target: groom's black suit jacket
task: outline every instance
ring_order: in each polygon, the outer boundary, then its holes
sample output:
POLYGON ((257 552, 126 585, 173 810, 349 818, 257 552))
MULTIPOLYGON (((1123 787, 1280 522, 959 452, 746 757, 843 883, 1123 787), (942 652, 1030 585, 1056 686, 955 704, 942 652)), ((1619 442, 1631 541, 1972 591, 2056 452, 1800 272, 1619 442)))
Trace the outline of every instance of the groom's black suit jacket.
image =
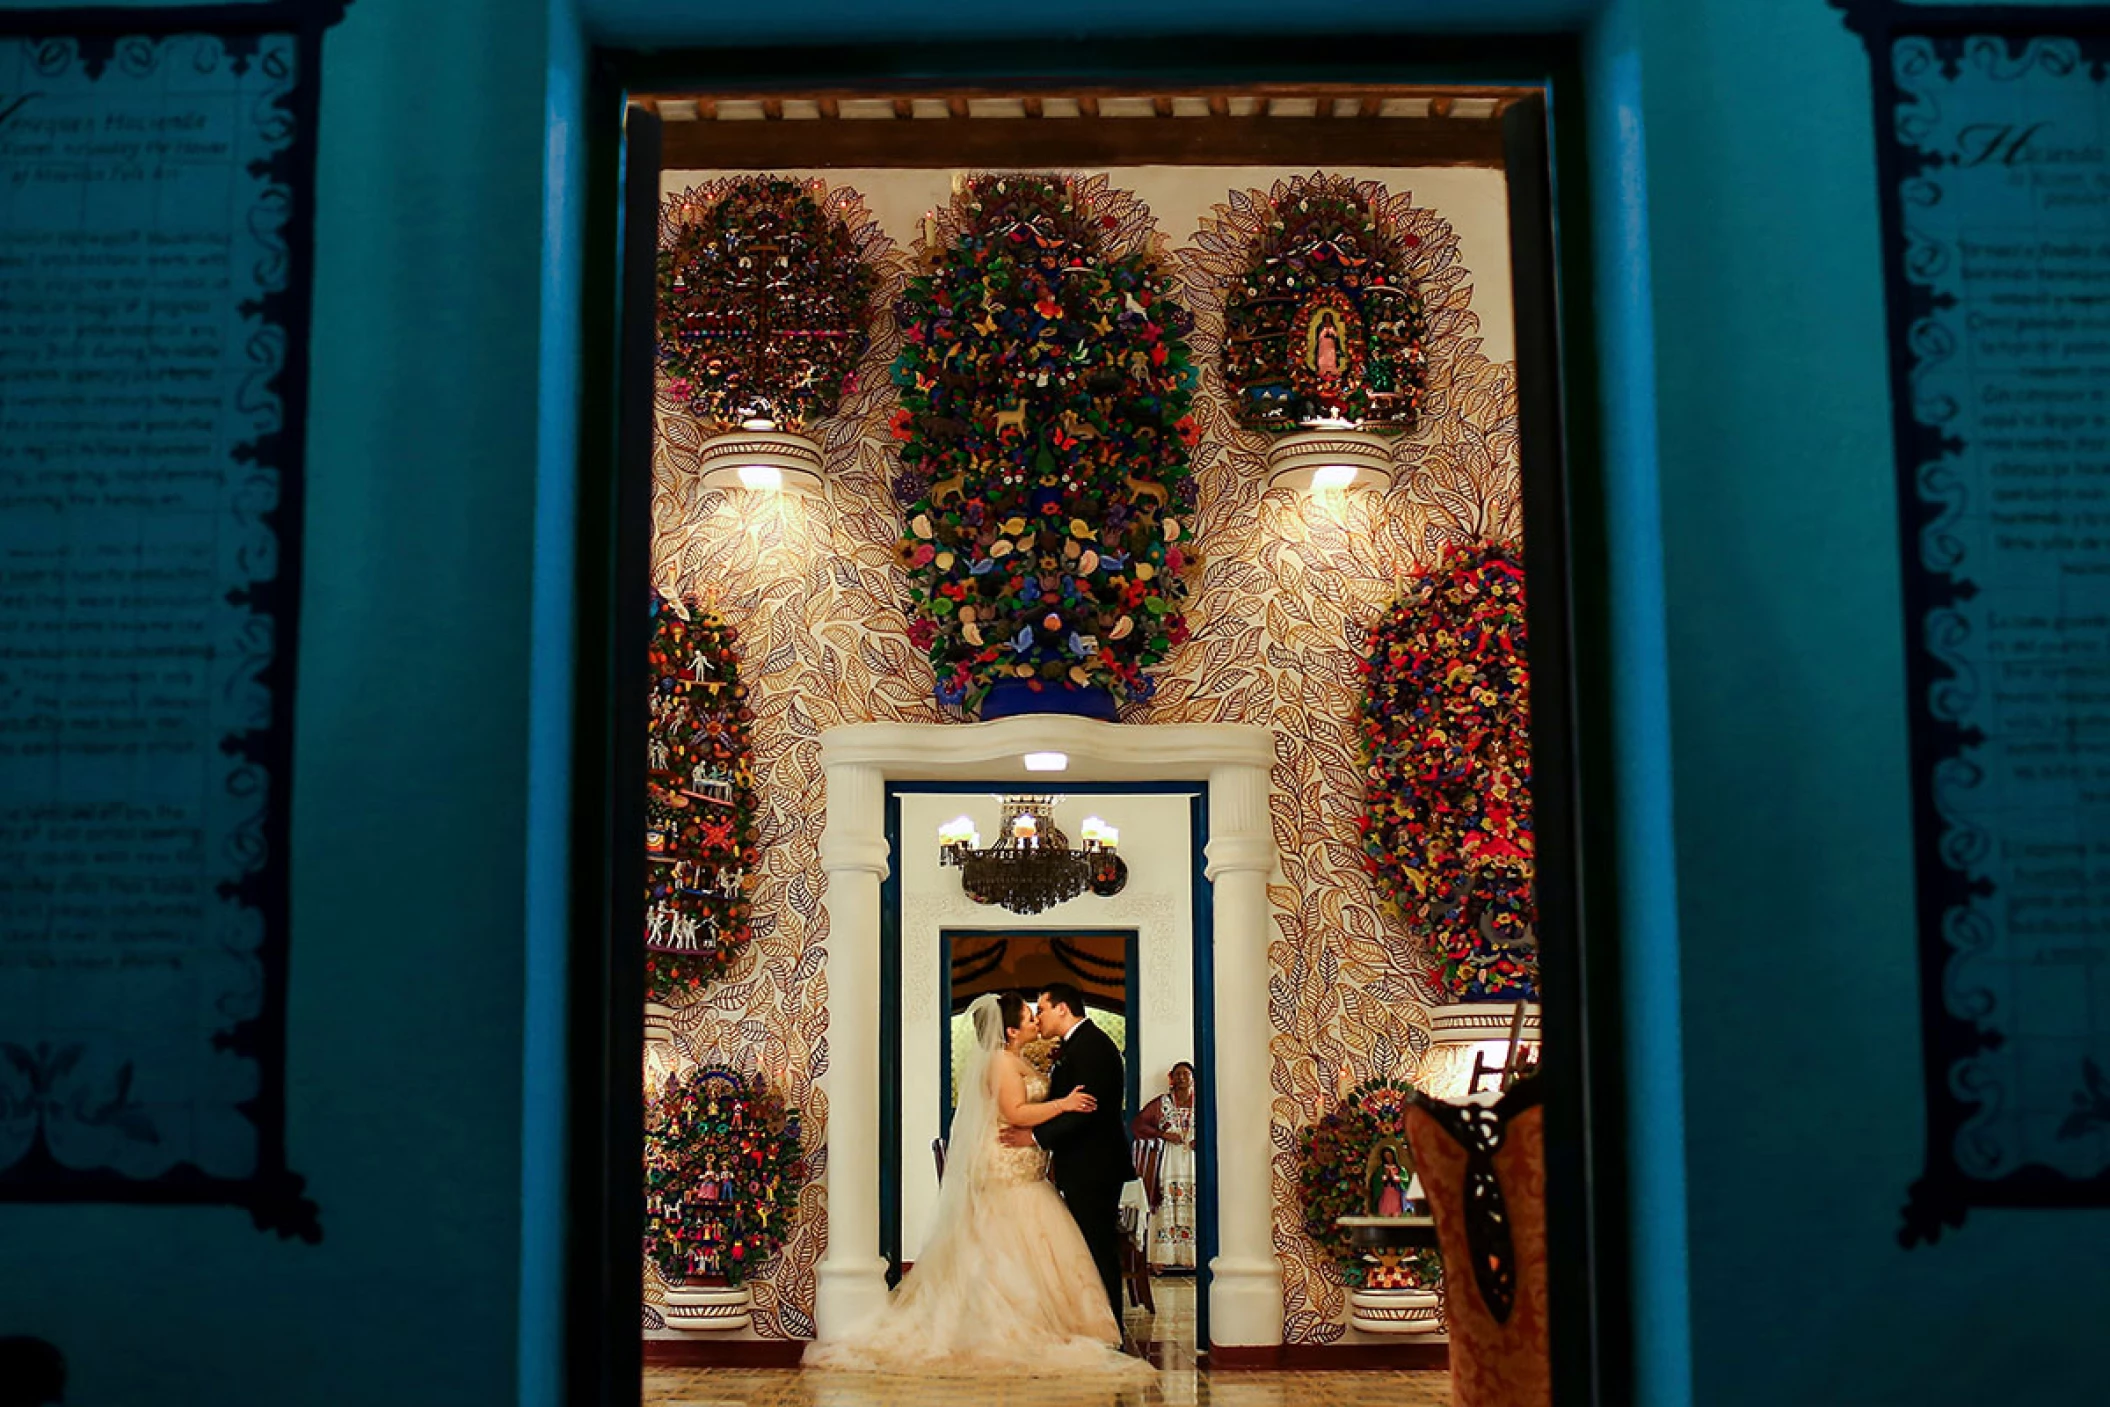
POLYGON ((1050 1099, 1058 1099, 1083 1086, 1098 1102, 1092 1113, 1065 1112, 1039 1125, 1034 1131, 1037 1141, 1051 1153, 1050 1179, 1062 1190, 1112 1183, 1116 1187, 1136 1178, 1123 1110, 1126 1085, 1121 1055, 1109 1036, 1088 1018, 1063 1041, 1062 1050, 1050 1072, 1050 1099))

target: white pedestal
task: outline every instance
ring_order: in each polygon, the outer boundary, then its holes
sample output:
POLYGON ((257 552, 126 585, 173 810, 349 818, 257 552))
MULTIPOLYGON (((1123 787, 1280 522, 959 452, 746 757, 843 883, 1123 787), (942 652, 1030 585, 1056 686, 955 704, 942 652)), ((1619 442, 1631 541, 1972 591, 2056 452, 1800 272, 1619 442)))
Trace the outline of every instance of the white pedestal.
MULTIPOLYGON (((1414 1084, 1430 1095, 1454 1101, 1466 1097, 1477 1058, 1498 1072, 1506 1055, 1515 1002, 1463 1002, 1431 1010, 1431 1046, 1422 1063, 1414 1084)), ((1536 1003, 1527 1006, 1520 1038, 1525 1045, 1536 1048, 1541 1039, 1541 1009, 1536 1003)), ((1489 1093, 1499 1081, 1483 1075, 1481 1093, 1489 1093)))
POLYGON ((658 1002, 646 1001, 644 1008, 644 1039, 648 1044, 656 1042, 671 1042, 674 1033, 673 1022, 675 1014, 674 1009, 658 1002))
POLYGON ((749 1288, 686 1286, 669 1287, 663 1315, 670 1329, 697 1332, 714 1332, 744 1329, 749 1323, 752 1296, 749 1288))
POLYGON ((1294 489, 1387 489, 1392 481, 1392 447, 1388 439, 1367 431, 1344 428, 1297 431, 1274 440, 1269 449, 1269 487, 1294 489))
POLYGON ((1434 1290, 1408 1289, 1376 1290, 1359 1289, 1349 1291, 1350 1327, 1364 1332, 1424 1338, 1441 1335, 1444 1327, 1439 1308, 1439 1297, 1434 1290))

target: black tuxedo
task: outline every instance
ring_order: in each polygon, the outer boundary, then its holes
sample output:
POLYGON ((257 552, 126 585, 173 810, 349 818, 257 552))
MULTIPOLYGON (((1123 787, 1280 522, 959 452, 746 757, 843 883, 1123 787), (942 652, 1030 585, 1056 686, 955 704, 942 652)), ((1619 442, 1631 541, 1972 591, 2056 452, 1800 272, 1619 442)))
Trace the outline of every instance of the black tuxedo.
POLYGON ((1104 1031, 1087 1019, 1067 1036, 1050 1074, 1050 1099, 1059 1099, 1082 1086, 1098 1101, 1092 1113, 1065 1112, 1036 1127, 1035 1137, 1051 1154, 1051 1178, 1073 1215, 1104 1282, 1117 1326, 1122 1321, 1119 1208, 1123 1185, 1136 1177, 1124 1118, 1125 1076, 1121 1054, 1104 1031))

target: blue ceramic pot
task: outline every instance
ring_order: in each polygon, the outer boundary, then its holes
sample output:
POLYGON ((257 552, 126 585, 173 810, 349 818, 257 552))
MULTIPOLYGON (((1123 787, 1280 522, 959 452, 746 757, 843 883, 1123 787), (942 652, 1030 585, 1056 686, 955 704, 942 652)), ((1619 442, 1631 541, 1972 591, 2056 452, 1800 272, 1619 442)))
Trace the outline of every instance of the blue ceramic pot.
POLYGON ((1087 687, 1028 680, 1005 680, 992 685, 982 702, 978 717, 984 722, 1023 714, 1059 714, 1085 717, 1110 722, 1117 721, 1115 702, 1110 691, 1097 686, 1087 687))

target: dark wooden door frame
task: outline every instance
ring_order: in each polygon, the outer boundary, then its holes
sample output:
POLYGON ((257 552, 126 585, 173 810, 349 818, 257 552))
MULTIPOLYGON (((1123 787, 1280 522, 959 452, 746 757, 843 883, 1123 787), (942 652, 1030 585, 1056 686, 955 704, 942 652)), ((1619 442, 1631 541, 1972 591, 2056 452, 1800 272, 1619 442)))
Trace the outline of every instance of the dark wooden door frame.
MULTIPOLYGON (((1053 941, 1064 936, 1123 939, 1124 991, 1123 995, 1125 1099, 1124 1121, 1131 1121, 1140 1112, 1139 1095, 1141 1074, 1139 1059, 1140 1003, 1140 930, 1133 928, 1051 925, 1028 928, 995 928, 970 925, 940 928, 937 944, 942 1011, 951 1012, 954 944, 964 941, 1024 939, 1053 941)), ((949 1077, 952 1053, 950 1020, 941 1023, 940 1098, 940 1128, 949 1127, 954 1109, 949 1077)))
POLYGON ((1547 943, 1545 1021, 1554 1366, 1558 1407, 1619 1407, 1631 1400, 1633 1352, 1624 1149, 1629 1116, 1623 1079, 1614 828, 1604 481, 1590 299, 1593 250, 1579 41, 1575 35, 1423 38, 1387 33, 1346 39, 1235 39, 780 47, 655 53, 597 50, 589 86, 589 187, 578 552, 579 608, 574 791, 566 1333, 567 1402, 627 1407, 640 1401, 638 1187, 641 966, 636 960, 638 866, 624 821, 642 813, 642 778, 628 741, 642 729, 643 608, 649 558, 650 295, 658 180, 658 124, 626 101, 629 93, 683 88, 870 89, 976 84, 993 76, 1042 84, 1315 81, 1539 86, 1558 101, 1512 108, 1503 125, 1507 151, 1547 151, 1552 175, 1544 185, 1512 182, 1510 199, 1537 203, 1540 235, 1514 243, 1533 677, 1535 780, 1568 834, 1539 825, 1541 932, 1547 943), (1019 54, 1032 53, 1033 75, 1018 74, 1019 54))

